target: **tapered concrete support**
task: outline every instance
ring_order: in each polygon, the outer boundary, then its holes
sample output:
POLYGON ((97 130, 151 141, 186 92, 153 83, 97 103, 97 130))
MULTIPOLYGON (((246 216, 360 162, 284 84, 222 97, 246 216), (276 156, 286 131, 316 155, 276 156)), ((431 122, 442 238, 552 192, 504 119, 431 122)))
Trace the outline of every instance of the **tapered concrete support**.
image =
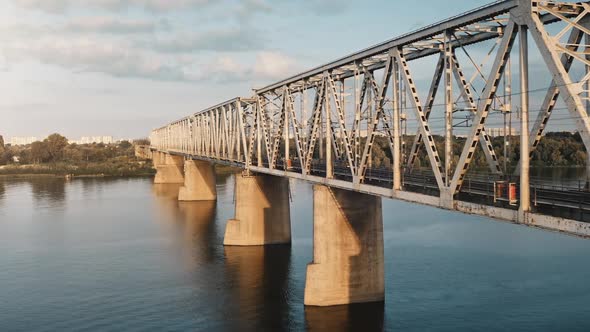
POLYGON ((158 151, 153 151, 152 156, 152 163, 154 168, 164 163, 161 160, 161 155, 162 153, 158 151))
POLYGON ((182 156, 171 155, 169 154, 165 154, 164 158, 164 163, 156 166, 157 173, 154 179, 154 184, 179 184, 184 183, 183 169, 184 165, 184 160, 182 156))
POLYGON ((384 258, 382 213, 381 198, 374 196, 317 185, 314 188, 314 250, 313 263, 309 264, 307 268, 304 303, 313 306, 326 306, 368 302, 379 302, 384 300, 384 258))
POLYGON ((264 175, 247 176, 235 175, 235 218, 227 221, 224 245, 250 246, 276 244, 287 244, 291 242, 289 191, 289 182, 287 178, 264 175))
POLYGON ((216 191, 216 179, 213 165, 207 161, 187 160, 184 164, 184 186, 180 187, 178 201, 209 201, 216 200, 217 196, 216 191))

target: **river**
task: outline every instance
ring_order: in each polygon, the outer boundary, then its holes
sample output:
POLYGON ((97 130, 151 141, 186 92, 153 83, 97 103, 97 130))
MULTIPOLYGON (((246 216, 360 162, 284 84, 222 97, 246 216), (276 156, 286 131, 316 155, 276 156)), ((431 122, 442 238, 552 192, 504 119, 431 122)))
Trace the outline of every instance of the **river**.
POLYGON ((384 304, 359 305, 328 308, 304 308, 303 301, 306 266, 312 259, 312 186, 302 182, 292 182, 292 247, 226 247, 222 245, 226 220, 233 217, 233 175, 218 175, 218 202, 178 203, 175 197, 178 187, 173 185, 153 185, 150 178, 110 179, 76 179, 67 182, 60 178, 0 179, 0 331, 56 331, 79 330, 122 331, 281 331, 401 330, 405 331, 512 330, 527 331, 590 331, 590 241, 566 235, 398 201, 383 200, 384 225, 386 300, 384 304))

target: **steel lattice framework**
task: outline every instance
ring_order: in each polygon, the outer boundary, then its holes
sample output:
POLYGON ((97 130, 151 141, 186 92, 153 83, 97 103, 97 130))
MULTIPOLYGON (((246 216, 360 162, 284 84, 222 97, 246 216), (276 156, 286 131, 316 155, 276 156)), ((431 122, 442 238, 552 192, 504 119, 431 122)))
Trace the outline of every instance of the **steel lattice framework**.
MULTIPOLYGON (((537 147, 560 95, 586 147, 590 147, 590 121, 587 115, 590 75, 590 7, 588 3, 518 0, 496 2, 361 51, 257 90, 250 98, 235 98, 157 129, 151 133, 152 148, 193 158, 239 166, 248 171, 292 177, 332 186, 452 208, 456 197, 461 189, 477 148, 481 147, 492 174, 503 174, 486 128, 486 122, 495 103, 501 103, 500 94, 511 93, 509 86, 499 94, 503 77, 509 76, 511 52, 518 38, 520 51, 519 72, 522 124, 521 164, 517 169, 520 173, 521 212, 529 210, 528 183, 528 158, 537 147), (532 128, 528 130, 528 57, 527 38, 531 35, 553 80, 532 128), (404 174, 412 174, 418 156, 426 154, 440 197, 426 198, 404 190, 404 174), (383 176, 391 178, 389 186, 375 185, 368 174, 372 168, 371 154, 377 137, 385 137, 393 160, 383 176), (457 95, 465 105, 473 124, 469 129, 458 160, 452 156, 453 132, 453 117, 457 95), (460 63, 457 53, 469 46, 484 42, 494 45, 488 54, 490 61, 487 74, 479 64, 470 79, 463 69, 476 63, 460 63), (436 60, 436 65, 426 97, 422 100, 409 62, 429 57, 436 60), (444 93, 445 144, 442 149, 435 142, 430 120, 438 90, 444 93), (417 130, 406 154, 402 152, 402 128, 405 112, 416 120, 417 130), (484 77, 485 87, 477 97, 472 82, 477 77, 484 77), (587 70, 581 78, 574 78, 570 70, 576 63, 587 70)), ((510 111, 510 105, 502 105, 504 111, 510 111)))

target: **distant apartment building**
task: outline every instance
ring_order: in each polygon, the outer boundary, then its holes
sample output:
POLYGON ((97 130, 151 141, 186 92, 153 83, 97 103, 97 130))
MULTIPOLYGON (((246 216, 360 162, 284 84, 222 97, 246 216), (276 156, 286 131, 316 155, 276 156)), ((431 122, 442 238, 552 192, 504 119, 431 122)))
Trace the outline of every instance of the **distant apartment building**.
POLYGON ((490 137, 500 137, 505 135, 517 136, 518 134, 516 128, 511 128, 511 130, 506 130, 502 127, 498 128, 488 128, 486 127, 485 129, 487 133, 490 137))
POLYGON ((114 140, 112 136, 84 136, 80 138, 79 144, 90 144, 97 143, 110 144, 114 143, 114 140))
POLYGON ((27 145, 32 143, 36 141, 38 141, 37 137, 32 136, 30 137, 11 137, 10 144, 13 145, 27 145))

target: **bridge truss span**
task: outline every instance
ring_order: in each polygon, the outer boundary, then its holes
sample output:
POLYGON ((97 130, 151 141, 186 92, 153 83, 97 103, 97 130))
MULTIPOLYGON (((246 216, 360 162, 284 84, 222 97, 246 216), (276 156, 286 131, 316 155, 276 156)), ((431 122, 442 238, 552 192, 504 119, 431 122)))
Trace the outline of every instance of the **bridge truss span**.
MULTIPOLYGON (((300 179, 343 189, 410 201, 546 227, 561 224, 564 231, 590 236, 590 226, 567 219, 569 224, 537 212, 536 187, 529 174, 529 162, 544 133, 558 102, 563 103, 571 121, 586 147, 590 147, 590 122, 588 114, 590 99, 590 3, 572 2, 509 0, 496 2, 388 41, 256 90, 251 97, 233 99, 153 130, 150 137, 153 150, 239 167, 246 171, 300 179), (518 165, 506 166, 507 155, 500 156, 489 133, 489 119, 493 114, 512 115, 512 95, 518 100, 521 145, 518 165), (539 109, 529 107, 529 35, 537 47, 547 77, 552 78, 539 109), (516 182, 517 199, 499 196, 495 183, 502 180, 516 182), (474 160, 480 154, 487 169, 485 180, 478 179, 474 160), (513 94, 512 76, 518 77, 519 87, 513 94), (529 112, 537 115, 529 131, 529 112), (467 197, 481 195, 479 202, 467 197)), ((579 191, 583 204, 579 209, 587 209, 585 192, 579 191)))

